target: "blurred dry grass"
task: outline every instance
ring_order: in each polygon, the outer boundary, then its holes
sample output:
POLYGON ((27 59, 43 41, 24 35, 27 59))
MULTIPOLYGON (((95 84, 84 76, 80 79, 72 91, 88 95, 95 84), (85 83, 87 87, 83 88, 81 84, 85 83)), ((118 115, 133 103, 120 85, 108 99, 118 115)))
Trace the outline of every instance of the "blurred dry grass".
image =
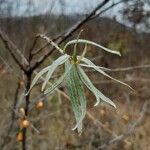
MULTIPOLYGON (((128 126, 135 121, 139 116, 140 112, 143 102, 149 98, 149 92, 147 92, 150 87, 148 83, 131 82, 132 86, 135 88, 136 92, 132 92, 119 85, 112 85, 112 83, 107 85, 101 84, 100 88, 110 97, 114 100, 117 105, 117 111, 103 104, 97 107, 93 107, 95 99, 89 92, 86 92, 88 99, 88 111, 93 115, 94 119, 100 121, 106 128, 102 128, 99 124, 95 124, 93 119, 88 116, 87 115, 84 121, 84 129, 82 134, 78 135, 75 131, 71 131, 71 129, 75 123, 71 107, 68 100, 61 96, 61 103, 58 99, 57 92, 52 96, 48 97, 48 101, 44 101, 44 108, 40 110, 33 108, 30 114, 31 118, 30 118, 35 127, 40 131, 40 134, 36 133, 32 128, 29 128, 28 133, 28 145, 29 149, 45 150, 52 149, 56 150, 73 149, 89 150, 94 149, 98 149, 99 146, 113 138, 114 133, 118 135, 122 133, 126 132, 128 126), (113 131, 110 133, 106 130, 113 131)), ((1 131, 0 129, 1 142, 3 141, 3 137, 7 134, 7 132, 10 122, 12 110, 10 108, 13 104, 15 88, 15 83, 14 79, 11 74, 7 73, 1 74, 0 91, 1 103, 0 107, 1 113, 0 117, 1 123, 0 122, 1 131)), ((150 126, 150 119, 148 113, 141 125, 137 127, 134 134, 127 138, 127 143, 122 141, 116 144, 109 146, 108 149, 113 149, 142 150, 140 149, 148 150, 150 146, 149 144, 150 136, 149 128, 150 126)), ((7 144, 4 149, 15 149, 20 146, 16 140, 15 136, 18 130, 18 125, 15 123, 9 139, 7 144)), ((144 74, 139 71, 140 75, 138 78, 144 78, 144 74)))
MULTIPOLYGON (((33 108, 30 114, 30 119, 35 127, 40 131, 39 135, 31 126, 28 131, 28 150, 46 150, 97 150, 104 143, 114 138, 114 134, 120 135, 120 134, 124 133, 131 124, 136 121, 139 116, 141 108, 145 100, 150 100, 150 91, 149 93, 150 85, 150 69, 137 69, 125 72, 113 72, 112 76, 125 80, 135 89, 135 93, 122 86, 109 81, 95 73, 88 72, 96 86, 115 102, 117 106, 117 110, 115 110, 110 107, 103 104, 96 107, 93 107, 95 99, 87 90, 86 93, 88 100, 88 112, 90 112, 94 118, 90 118, 88 114, 84 120, 84 126, 83 133, 80 135, 74 131, 71 130, 75 123, 73 113, 69 102, 65 97, 61 96, 61 97, 56 93, 49 97, 44 102, 44 108, 40 110, 33 108), (100 124, 94 122, 98 122, 100 120, 100 124)), ((112 21, 105 19, 101 21, 96 21, 83 27, 86 29, 83 36, 84 37, 103 43, 107 46, 110 43, 115 43, 123 41, 123 45, 118 49, 124 53, 122 58, 111 57, 102 53, 98 53, 91 48, 92 53, 88 54, 89 58, 95 58, 98 56, 102 56, 95 60, 95 64, 102 64, 107 67, 113 68, 145 64, 150 64, 149 46, 146 44, 148 40, 148 34, 138 34, 128 29, 126 31, 125 27, 112 21), (125 46, 129 51, 123 51, 125 46), (113 34, 115 29, 117 31, 113 34)), ((8 56, 2 55, 11 66, 8 70, 5 63, 1 61, 0 68, 0 99, 1 103, 0 108, 0 146, 5 140, 5 144, 4 150, 12 150, 19 149, 21 143, 16 142, 16 134, 19 128, 17 121, 17 117, 14 123, 12 131, 10 133, 9 137, 5 138, 10 125, 12 112, 12 106, 14 102, 14 95, 17 85, 17 74, 21 79, 21 74, 8 56), (13 67, 13 71, 9 70, 13 67)), ((150 142, 150 118, 149 116, 150 112, 147 112, 141 124, 136 128, 135 132, 124 141, 109 146, 105 149, 112 150, 118 150, 122 149, 127 150, 149 150, 150 145, 149 140, 150 142)), ((18 107, 20 107, 22 99, 23 86, 19 93, 19 98, 18 107)), ((15 35, 9 35, 17 39, 17 43, 21 43, 20 46, 25 46, 21 42, 25 42, 15 35)), ((40 29, 41 24, 36 23, 35 33, 40 29)), ((33 97, 39 95, 39 90, 34 90, 34 94, 33 97)), ((21 31, 25 34, 19 36, 28 38, 28 33, 21 31)), ((48 26, 47 22, 43 28, 47 30, 48 26)), ((28 26, 28 31, 31 31, 33 27, 28 26)), ((29 36, 33 37, 33 32, 31 32, 29 36)), ((49 60, 45 62, 45 64, 49 63, 49 60)), ((20 28, 16 29, 17 30, 22 29, 20 28)))

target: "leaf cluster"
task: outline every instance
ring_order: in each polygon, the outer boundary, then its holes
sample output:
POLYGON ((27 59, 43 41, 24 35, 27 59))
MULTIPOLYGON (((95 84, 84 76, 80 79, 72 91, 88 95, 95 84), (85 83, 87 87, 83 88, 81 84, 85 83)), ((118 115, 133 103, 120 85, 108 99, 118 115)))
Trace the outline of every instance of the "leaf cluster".
POLYGON ((102 101, 107 103, 116 108, 116 106, 113 102, 94 86, 92 82, 88 76, 83 69, 83 67, 87 67, 95 70, 108 78, 109 78, 130 88, 132 88, 130 86, 112 77, 105 72, 105 70, 110 70, 110 69, 95 65, 95 64, 88 59, 84 57, 86 52, 87 46, 88 45, 92 45, 98 47, 107 52, 117 55, 121 56, 119 52, 117 51, 111 50, 101 45, 94 42, 82 39, 76 39, 78 40, 73 40, 68 42, 63 48, 62 51, 62 55, 58 58, 51 64, 47 67, 41 70, 35 77, 32 82, 29 92, 40 78, 45 74, 46 74, 46 76, 42 86, 42 91, 44 91, 44 94, 50 94, 54 92, 60 85, 62 82, 66 82, 66 85, 68 90, 68 94, 70 98, 70 102, 75 116, 76 122, 76 124, 73 130, 77 129, 79 133, 80 132, 82 131, 82 122, 84 118, 86 113, 86 109, 87 99, 85 95, 84 89, 84 85, 85 86, 92 92, 96 99, 96 102, 94 106, 96 106, 102 101), (64 65, 64 73, 55 81, 54 81, 52 85, 45 89, 45 88, 47 84, 51 78, 54 72, 60 65, 64 65), (81 56, 77 56, 77 44, 82 44, 80 43, 85 44, 85 47, 81 56), (72 56, 65 53, 66 49, 73 44, 74 44, 74 52, 72 56))

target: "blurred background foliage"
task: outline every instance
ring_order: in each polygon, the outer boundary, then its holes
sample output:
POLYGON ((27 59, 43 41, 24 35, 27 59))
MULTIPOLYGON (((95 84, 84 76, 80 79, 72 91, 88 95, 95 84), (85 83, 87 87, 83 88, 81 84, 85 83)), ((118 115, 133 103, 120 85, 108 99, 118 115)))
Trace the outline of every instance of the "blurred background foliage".
MULTIPOLYGON (((118 135, 125 132, 128 128, 139 116, 141 107, 145 100, 150 100, 150 68, 143 68, 126 71, 111 72, 111 75, 131 85, 136 91, 132 92, 126 88, 111 81, 95 73, 88 72, 89 76, 98 88, 115 102, 117 106, 117 111, 103 104, 93 108, 94 102, 94 97, 90 92, 86 91, 88 98, 88 110, 95 118, 87 116, 84 122, 84 132, 80 135, 70 129, 74 126, 74 119, 70 104, 66 98, 56 93, 45 98, 43 109, 34 108, 30 113, 30 119, 34 125, 40 132, 40 134, 36 133, 31 127, 28 132, 28 149, 45 150, 67 150, 75 149, 88 150, 99 149, 100 146, 114 137, 114 133, 118 135), (103 128, 100 124, 104 124, 103 128)), ((111 49, 116 49, 122 53, 122 57, 113 56, 96 50, 95 48, 89 46, 87 56, 98 65, 102 65, 109 68, 119 68, 131 66, 145 65, 150 64, 150 4, 149 0, 129 0, 111 9, 102 16, 95 19, 82 26, 83 32, 81 37, 101 44, 111 49)), ((29 48, 33 41, 34 36, 39 33, 52 37, 62 32, 86 15, 93 6, 89 7, 91 2, 87 0, 88 5, 82 4, 85 11, 70 13, 68 10, 71 1, 59 0, 56 2, 52 0, 46 5, 47 1, 40 6, 41 2, 33 0, 24 0, 24 4, 18 0, 14 1, 10 0, 0 0, 0 27, 9 35, 10 39, 16 43, 18 47, 22 49, 25 56, 28 56, 29 48), (55 5, 59 5, 58 9, 55 5), (48 8, 45 6, 49 4, 48 8)), ((22 102, 24 98, 22 94, 24 90, 22 73, 16 65, 0 40, 0 99, 1 103, 0 108, 0 149, 11 150, 19 149, 20 143, 16 141, 16 134, 18 130, 17 116, 8 137, 7 137, 9 126, 11 121, 12 109, 14 102, 18 79, 20 86, 18 98, 17 107, 23 106, 22 102)), ((148 150, 150 146, 149 142, 150 140, 150 117, 148 112, 141 125, 137 127, 134 134, 124 140, 109 146, 105 149, 111 149, 118 150, 122 149, 133 150, 148 150)), ((55 53, 47 59, 37 70, 38 71, 45 66, 49 65, 59 54, 55 53)), ((40 93, 40 85, 33 90, 31 100, 40 93)), ((41 47, 45 41, 39 41, 36 47, 41 47)), ((78 8, 81 2, 69 9, 78 8)), ((76 32, 70 39, 75 38, 79 32, 76 32)), ((61 74, 61 68, 56 74, 61 74)), ((66 90, 64 85, 61 90, 66 90)), ((95 5, 100 1, 95 1, 95 5)), ((46 48, 45 52, 49 50, 46 48)))

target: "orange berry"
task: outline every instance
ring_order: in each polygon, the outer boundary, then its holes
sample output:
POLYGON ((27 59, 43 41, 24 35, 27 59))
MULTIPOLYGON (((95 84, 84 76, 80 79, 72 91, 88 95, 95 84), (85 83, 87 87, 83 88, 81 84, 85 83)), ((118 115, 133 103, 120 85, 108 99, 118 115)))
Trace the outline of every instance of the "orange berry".
POLYGON ((106 108, 105 107, 100 110, 100 113, 103 117, 106 113, 106 108))
POLYGON ((100 110, 100 114, 103 116, 105 114, 105 110, 101 109, 103 110, 100 110))
POLYGON ((25 119, 25 120, 22 121, 21 124, 23 128, 25 128, 29 127, 30 122, 29 121, 25 119))
POLYGON ((22 141, 23 139, 23 134, 24 133, 21 132, 17 133, 16 137, 17 141, 22 141))
POLYGON ((122 119, 127 123, 129 120, 130 119, 129 116, 125 114, 125 115, 122 116, 122 119))
POLYGON ((44 104, 42 101, 40 101, 36 104, 36 108, 39 108, 37 109, 43 108, 44 104))

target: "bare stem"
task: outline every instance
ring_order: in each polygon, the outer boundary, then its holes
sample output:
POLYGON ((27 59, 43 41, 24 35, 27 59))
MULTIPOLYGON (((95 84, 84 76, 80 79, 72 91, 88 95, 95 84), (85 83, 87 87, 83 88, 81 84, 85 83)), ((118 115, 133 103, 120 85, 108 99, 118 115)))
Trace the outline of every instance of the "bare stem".
MULTIPOLYGON (((25 127, 23 130, 23 137, 22 146, 22 150, 26 150, 27 148, 26 149, 27 145, 27 130, 25 127)), ((26 89, 26 93, 30 88, 31 82, 32 72, 30 72, 26 74, 26 83, 25 87, 26 89)), ((25 97, 26 104, 25 107, 25 116, 28 116, 29 111, 30 97, 30 93, 26 96, 25 97)))

